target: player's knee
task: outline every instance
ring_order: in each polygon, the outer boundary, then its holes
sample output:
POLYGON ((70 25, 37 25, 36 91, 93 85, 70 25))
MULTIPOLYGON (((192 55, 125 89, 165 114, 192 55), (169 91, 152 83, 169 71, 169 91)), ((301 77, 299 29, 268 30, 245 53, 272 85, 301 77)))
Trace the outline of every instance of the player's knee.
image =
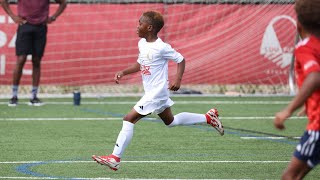
POLYGON ((135 122, 135 120, 130 117, 131 116, 126 115, 123 117, 123 121, 127 121, 134 124, 135 122))
POLYGON ((130 123, 128 115, 125 115, 123 118, 124 121, 129 121, 130 123))

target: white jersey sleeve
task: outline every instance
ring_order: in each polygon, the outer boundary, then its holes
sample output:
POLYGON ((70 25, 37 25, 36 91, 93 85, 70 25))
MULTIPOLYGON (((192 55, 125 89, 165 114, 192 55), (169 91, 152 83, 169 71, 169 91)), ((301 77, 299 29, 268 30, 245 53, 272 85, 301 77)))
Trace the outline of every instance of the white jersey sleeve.
POLYGON ((164 48, 163 48, 161 53, 164 59, 171 60, 177 63, 179 63, 184 60, 184 57, 174 49, 169 44, 165 43, 165 44, 164 48))

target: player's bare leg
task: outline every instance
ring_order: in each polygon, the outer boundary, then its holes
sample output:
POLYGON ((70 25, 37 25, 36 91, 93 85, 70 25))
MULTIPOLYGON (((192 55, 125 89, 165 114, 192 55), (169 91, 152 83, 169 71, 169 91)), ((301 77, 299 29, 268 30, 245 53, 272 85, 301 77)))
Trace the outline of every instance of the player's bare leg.
POLYGON ((166 125, 168 126, 169 125, 173 122, 174 118, 174 117, 173 115, 170 107, 166 108, 162 113, 158 114, 158 115, 162 120, 165 124, 166 125))
POLYGON ((305 176, 311 169, 305 162, 300 160, 293 156, 287 168, 284 172, 282 176, 282 180, 291 180, 293 179, 297 180, 299 179, 303 179, 305 176))

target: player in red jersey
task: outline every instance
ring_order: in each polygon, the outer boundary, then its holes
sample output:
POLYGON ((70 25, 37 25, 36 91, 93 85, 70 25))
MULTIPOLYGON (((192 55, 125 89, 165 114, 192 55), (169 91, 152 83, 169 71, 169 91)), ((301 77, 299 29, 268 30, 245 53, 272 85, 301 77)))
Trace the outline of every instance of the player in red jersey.
POLYGON ((292 115, 294 111, 304 105, 303 109, 307 115, 308 119, 308 123, 305 131, 299 143, 287 168, 282 175, 282 179, 289 180, 303 179, 316 165, 320 163, 320 0, 296 0, 295 9, 298 21, 297 26, 297 30, 302 40, 296 46, 294 54, 296 58, 295 65, 296 78, 299 91, 297 94, 285 109, 275 114, 274 126, 279 129, 284 129, 284 121, 292 115))

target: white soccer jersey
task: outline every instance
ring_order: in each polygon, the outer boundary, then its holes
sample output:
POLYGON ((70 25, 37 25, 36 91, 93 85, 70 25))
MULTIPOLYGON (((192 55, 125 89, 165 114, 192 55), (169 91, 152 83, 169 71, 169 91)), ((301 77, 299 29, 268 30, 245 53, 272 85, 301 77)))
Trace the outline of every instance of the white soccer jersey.
MULTIPOLYGON (((142 98, 137 104, 136 106, 145 106, 146 103, 157 103, 152 105, 153 106, 152 110, 148 109, 149 113, 156 112, 160 112, 153 108, 160 107, 162 106, 158 102, 167 102, 168 98, 171 101, 169 98, 168 81, 168 64, 169 60, 179 63, 185 58, 181 54, 174 50, 169 44, 165 43, 159 38, 154 42, 148 42, 143 37, 138 44, 139 52, 139 56, 137 61, 140 65, 141 72, 145 94, 142 98)), ((141 114, 145 114, 139 111, 137 111, 141 114)))

